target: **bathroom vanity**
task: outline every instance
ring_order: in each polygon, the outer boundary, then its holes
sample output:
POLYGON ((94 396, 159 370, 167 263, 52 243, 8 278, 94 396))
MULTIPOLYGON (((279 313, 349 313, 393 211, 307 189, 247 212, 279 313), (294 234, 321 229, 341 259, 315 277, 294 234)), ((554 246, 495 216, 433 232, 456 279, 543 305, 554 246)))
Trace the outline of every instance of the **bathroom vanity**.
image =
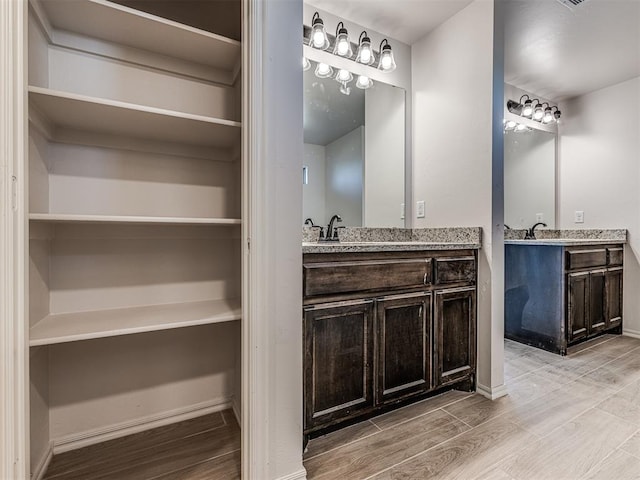
POLYGON ((569 239, 505 240, 505 337, 514 340, 564 355, 570 346, 603 333, 621 333, 622 323, 623 299, 622 295, 624 239, 569 239))
POLYGON ((473 390, 475 386, 476 358, 476 289, 478 244, 441 242, 372 242, 329 244, 313 243, 303 244, 304 298, 304 373, 305 435, 309 436, 335 426, 359 419, 447 388, 473 390))

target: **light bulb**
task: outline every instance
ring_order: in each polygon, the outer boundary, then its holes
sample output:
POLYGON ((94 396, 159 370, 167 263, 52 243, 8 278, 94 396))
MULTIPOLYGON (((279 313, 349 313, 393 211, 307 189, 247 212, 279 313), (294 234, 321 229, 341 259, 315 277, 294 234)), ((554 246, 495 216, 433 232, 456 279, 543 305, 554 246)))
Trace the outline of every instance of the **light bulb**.
POLYGON ((328 78, 332 76, 333 75, 333 71, 332 67, 327 64, 323 63, 318 63, 315 70, 315 75, 320 78, 328 78))
POLYGON ((319 16, 318 11, 313 15, 312 22, 312 29, 309 44, 313 47, 319 49, 327 49, 329 46, 329 40, 322 20, 319 16))
POLYGON ((302 62, 303 71, 306 71, 310 69, 311 68, 311 64, 307 58, 305 57, 303 57, 302 62))
POLYGON ((518 124, 515 128, 516 129, 514 130, 519 132, 527 130, 527 128, 526 126, 522 124, 518 124))
POLYGON ((551 123, 554 119, 551 108, 547 107, 544 112, 544 114, 542 118, 542 122, 545 124, 551 123))
POLYGON ((385 38, 381 43, 381 49, 380 47, 381 55, 380 60, 378 68, 384 72, 391 72, 396 69, 396 65, 391 47, 385 38), (383 45, 386 41, 386 45, 383 45))
POLYGON ((518 125, 515 121, 511 120, 506 122, 506 129, 508 130, 512 130, 518 125))
POLYGON ((363 31, 360 37, 358 52, 356 58, 356 62, 361 63, 366 65, 370 65, 375 62, 375 57, 372 50, 371 45, 371 40, 367 35, 366 31, 363 31))
POLYGON ((363 75, 359 75, 357 80, 356 83, 356 87, 362 89, 367 89, 369 88, 373 85, 373 81, 368 77, 363 75))
POLYGON ((544 112, 541 106, 539 105, 537 105, 534 110, 533 115, 533 119, 539 121, 543 118, 544 114, 544 112))
POLYGON ((532 101, 530 100, 526 100, 522 111, 522 116, 528 117, 532 117, 531 116, 533 112, 533 108, 532 101))
POLYGON ((350 82, 353 78, 352 73, 345 69, 339 69, 335 79, 340 82, 350 82))
POLYGON ((349 39, 347 30, 344 26, 343 22, 339 22, 336 31, 336 37, 334 49, 333 54, 341 56, 351 58, 353 54, 351 43, 349 39))

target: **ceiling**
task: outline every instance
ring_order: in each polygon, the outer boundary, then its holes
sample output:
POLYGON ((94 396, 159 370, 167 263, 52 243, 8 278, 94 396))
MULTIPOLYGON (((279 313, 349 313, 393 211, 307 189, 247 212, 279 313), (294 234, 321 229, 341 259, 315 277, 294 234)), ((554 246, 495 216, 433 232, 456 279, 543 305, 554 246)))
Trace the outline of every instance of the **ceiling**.
POLYGON ((557 101, 581 95, 640 75, 640 0, 587 0, 572 10, 555 0, 510 0, 506 2, 505 29, 505 82, 538 95, 557 101))
POLYGON ((472 0, 306 0, 308 4, 342 18, 359 24, 410 45, 471 3, 472 0))
POLYGON ((355 87, 351 81, 351 95, 345 95, 339 92, 339 83, 332 78, 321 79, 316 77, 314 73, 315 65, 312 61, 312 68, 304 73, 304 143, 325 146, 340 138, 360 126, 364 125, 365 117, 365 91, 355 87))

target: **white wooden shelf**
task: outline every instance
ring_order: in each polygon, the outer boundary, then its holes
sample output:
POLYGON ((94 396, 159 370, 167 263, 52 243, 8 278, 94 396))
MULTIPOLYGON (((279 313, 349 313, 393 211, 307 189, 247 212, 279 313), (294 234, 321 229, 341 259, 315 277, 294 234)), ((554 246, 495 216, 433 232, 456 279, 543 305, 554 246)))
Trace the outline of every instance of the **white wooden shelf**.
POLYGON ((241 42, 182 24, 144 12, 104 0, 64 1, 45 0, 37 2, 46 15, 48 22, 54 29, 67 31, 175 58, 192 62, 228 72, 231 81, 239 67, 241 55, 241 42))
POLYGON ((149 332, 240 320, 241 316, 241 303, 239 299, 219 300, 160 305, 49 315, 30 328, 30 346, 39 346, 149 332))
POLYGON ((229 218, 210 218, 188 217, 166 217, 144 216, 132 216, 98 215, 67 214, 45 213, 31 213, 28 218, 32 221, 62 223, 119 223, 173 225, 237 225, 241 224, 241 219, 229 218))
POLYGON ((54 138, 56 129, 68 129, 134 137, 150 140, 211 147, 231 148, 240 142, 241 123, 233 121, 140 105, 130 103, 63 92, 40 87, 29 86, 30 105, 42 115, 52 124, 54 138))

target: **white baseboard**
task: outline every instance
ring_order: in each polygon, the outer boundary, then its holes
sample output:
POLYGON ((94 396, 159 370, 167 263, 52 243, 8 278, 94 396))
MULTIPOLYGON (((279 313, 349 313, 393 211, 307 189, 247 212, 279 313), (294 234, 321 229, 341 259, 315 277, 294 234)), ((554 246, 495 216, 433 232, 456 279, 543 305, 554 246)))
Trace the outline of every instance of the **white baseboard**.
POLYGON ((53 453, 56 454, 81 448, 113 439, 190 419, 227 409, 231 407, 231 398, 220 398, 185 407, 144 417, 137 418, 133 420, 59 438, 53 440, 53 453))
POLYGON ((491 388, 480 384, 477 384, 476 388, 476 392, 481 395, 491 400, 495 400, 508 394, 508 392, 505 384, 500 385, 496 387, 491 388))
POLYGON ((307 473, 305 469, 304 468, 300 470, 291 474, 281 477, 280 477, 276 480, 306 480, 307 476, 306 473, 307 473))
POLYGON ((640 339, 640 331, 633 330, 623 329, 622 335, 627 336, 634 338, 640 339))
POLYGON ((53 442, 50 442, 49 447, 38 463, 34 469, 31 474, 31 480, 41 480, 44 476, 53 456, 54 450, 53 442))

